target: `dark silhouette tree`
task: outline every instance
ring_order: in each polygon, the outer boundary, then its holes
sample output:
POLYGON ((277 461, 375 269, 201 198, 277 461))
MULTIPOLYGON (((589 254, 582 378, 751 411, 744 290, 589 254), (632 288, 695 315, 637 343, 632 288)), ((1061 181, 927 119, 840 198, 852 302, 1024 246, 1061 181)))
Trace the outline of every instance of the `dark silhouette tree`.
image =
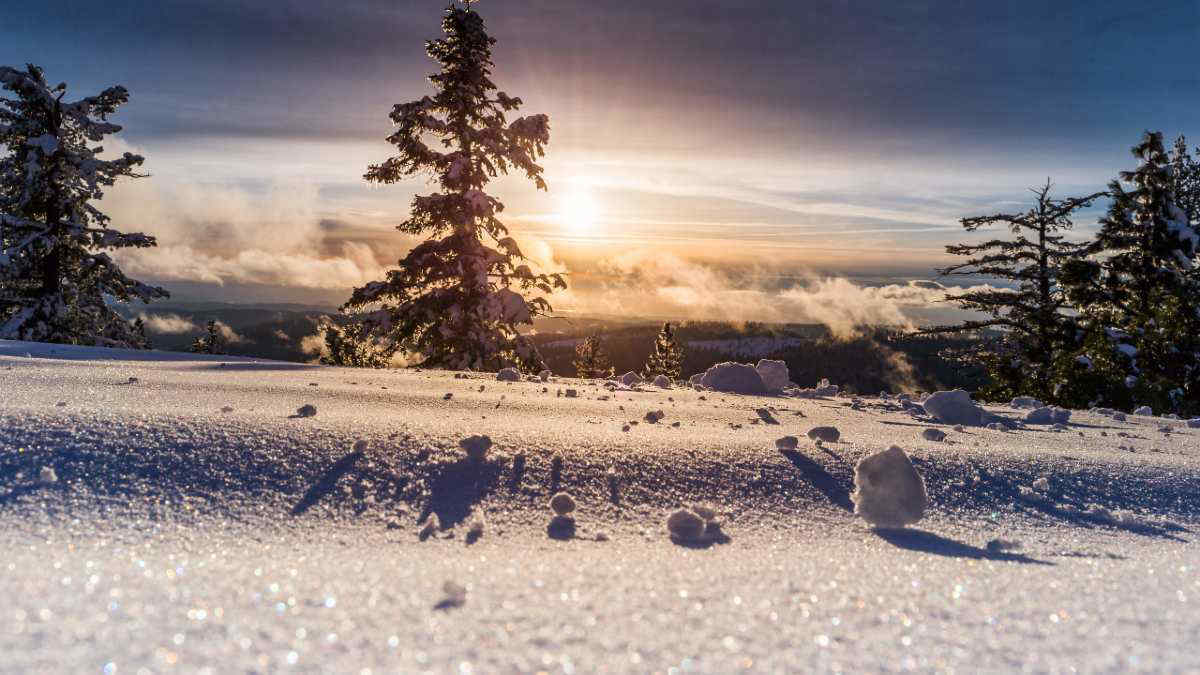
POLYGON ((8 150, 0 159, 0 338, 101 346, 140 347, 145 343, 132 324, 111 308, 107 301, 127 302, 169 297, 165 290, 128 278, 105 251, 156 246, 155 238, 139 233, 123 233, 110 228, 110 220, 94 203, 121 177, 142 177, 134 171, 144 158, 128 153, 115 160, 100 159, 103 148, 97 144, 122 128, 107 119, 129 100, 127 91, 119 85, 75 101, 65 101, 66 84, 49 86, 40 67, 30 64, 23 70, 0 66, 0 86, 14 97, 0 97, 0 144, 8 150))
POLYGON ((995 401, 1025 394, 1049 401, 1058 400, 1055 389, 1063 368, 1075 368, 1063 359, 1075 351, 1078 335, 1074 316, 1060 281, 1063 266, 1086 255, 1087 245, 1066 240, 1064 232, 1072 227, 1071 215, 1077 210, 1089 206, 1105 192, 1062 200, 1051 198, 1052 183, 1048 180, 1042 187, 1034 189, 1035 203, 1029 210, 1019 213, 1005 213, 961 219, 961 224, 968 233, 998 224, 1008 228, 1013 236, 972 244, 950 245, 946 249, 949 254, 969 257, 966 261, 939 270, 942 275, 984 277, 1001 280, 1005 287, 969 291, 947 297, 962 309, 985 314, 986 318, 968 320, 958 325, 937 327, 924 332, 935 333, 974 331, 982 335, 989 328, 997 335, 972 354, 987 370, 991 381, 980 394, 995 401))
POLYGON ((366 326, 363 322, 343 317, 335 317, 324 320, 321 325, 324 335, 325 351, 320 358, 320 362, 327 365, 346 367, 387 368, 391 361, 391 356, 386 350, 379 347, 376 342, 366 331, 366 326))
POLYGON ((1200 412, 1200 287, 1196 279, 1195 260, 1200 237, 1188 223, 1186 214, 1175 204, 1171 162, 1164 150, 1161 132, 1146 132, 1141 142, 1131 149, 1139 164, 1133 171, 1125 171, 1109 184, 1112 202, 1094 242, 1088 247, 1089 258, 1073 260, 1065 267, 1063 280, 1078 311, 1087 346, 1078 355, 1100 372, 1073 386, 1075 398, 1086 403, 1125 408, 1135 405, 1151 405, 1157 412, 1200 412))
POLYGON ((206 325, 205 333, 194 340, 189 350, 194 353, 213 354, 226 354, 227 342, 221 326, 216 320, 209 320, 206 325))
POLYGON ((507 114, 518 109, 523 101, 498 90, 491 79, 493 38, 486 32, 482 17, 468 6, 450 5, 441 24, 446 37, 425 43, 427 52, 442 68, 429 77, 437 92, 416 101, 396 105, 390 116, 397 128, 388 139, 398 154, 368 169, 365 177, 369 182, 391 184, 423 171, 436 176, 442 189, 438 193, 414 197, 410 217, 397 228, 404 233, 431 237, 413 248, 385 278, 357 289, 342 310, 361 312, 366 334, 391 353, 400 350, 423 361, 424 365, 454 369, 492 370, 514 365, 530 373, 545 366, 533 342, 519 331, 537 316, 550 313, 551 305, 542 297, 526 297, 531 292, 549 293, 567 286, 560 274, 536 274, 498 217, 504 205, 483 190, 489 180, 513 170, 524 173, 539 189, 547 189, 537 162, 549 140, 548 117, 535 114, 508 122, 507 114))

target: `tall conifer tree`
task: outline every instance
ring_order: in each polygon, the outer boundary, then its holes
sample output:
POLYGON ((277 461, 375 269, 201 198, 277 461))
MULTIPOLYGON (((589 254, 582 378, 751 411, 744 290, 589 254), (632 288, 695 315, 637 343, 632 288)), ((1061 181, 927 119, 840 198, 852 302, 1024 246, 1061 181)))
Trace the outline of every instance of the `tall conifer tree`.
POLYGON ((430 237, 410 251, 386 278, 357 289, 342 309, 362 313, 367 333, 389 351, 400 350, 422 359, 425 365, 455 369, 493 370, 514 365, 531 372, 545 367, 533 343, 518 331, 552 310, 546 298, 528 295, 567 287, 561 274, 536 274, 498 217, 504 204, 483 190, 488 181, 511 170, 522 172, 540 189, 547 189, 538 160, 550 138, 547 115, 525 116, 508 123, 507 114, 518 109, 523 101, 498 90, 491 79, 493 38, 487 34, 482 17, 467 5, 450 4, 441 23, 445 37, 427 42, 426 51, 441 67, 430 79, 437 92, 416 101, 396 105, 390 115, 397 129, 388 139, 398 154, 368 169, 365 177, 369 182, 391 184, 425 171, 438 178, 441 189, 437 193, 414 197, 409 218, 397 227, 402 232, 430 237))
POLYGON ((676 379, 680 377, 682 370, 683 351, 676 337, 674 328, 669 322, 665 323, 656 337, 655 343, 644 369, 647 376, 664 375, 669 378, 676 379))

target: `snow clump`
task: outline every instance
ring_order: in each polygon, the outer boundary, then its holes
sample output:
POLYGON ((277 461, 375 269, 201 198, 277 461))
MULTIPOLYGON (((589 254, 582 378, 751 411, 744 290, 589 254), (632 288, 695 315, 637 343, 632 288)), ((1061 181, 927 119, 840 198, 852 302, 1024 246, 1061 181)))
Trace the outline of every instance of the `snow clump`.
POLYGON ((667 528, 672 538, 681 541, 697 541, 704 535, 707 523, 703 517, 687 509, 678 509, 669 515, 667 522, 667 528))
POLYGON ((960 389, 951 391, 940 391, 930 395, 922 404, 926 412, 946 424, 960 424, 972 426, 978 426, 982 424, 985 418, 985 411, 974 402, 966 391, 960 389))
POLYGON ((550 499, 549 506, 556 516, 565 516, 576 509, 576 503, 574 499, 570 494, 563 492, 559 492, 550 499))
POLYGON ((643 381, 640 375, 630 370, 619 378, 619 382, 626 387, 633 387, 639 384, 643 381))
POLYGON ((58 479, 55 469, 50 466, 44 466, 40 469, 39 476, 39 481, 44 484, 49 484, 56 483, 58 479))
POLYGON ((945 432, 935 428, 927 428, 923 431, 922 435, 925 440, 934 441, 944 441, 946 437, 946 433, 945 432))
POLYGON ((742 394, 761 394, 767 391, 762 379, 756 369, 752 365, 733 362, 724 362, 711 366, 701 377, 700 383, 705 387, 719 391, 742 394))
POLYGON ((470 459, 477 462, 483 461, 492 445, 492 440, 487 435, 473 435, 459 441, 459 445, 467 454, 470 459))
POLYGON ((1142 406, 1137 408, 1133 412, 1134 415, 1143 416, 1153 416, 1153 409, 1149 406, 1142 406))
POLYGON ((901 527, 918 522, 922 517, 928 504, 928 497, 923 479, 913 466, 905 451, 897 446, 891 446, 888 450, 871 455, 860 460, 855 468, 855 491, 850 495, 855 505, 855 513, 876 527, 892 528, 901 527))
POLYGON ((1025 396, 1019 396, 1012 399, 1010 403, 1010 407, 1018 409, 1028 408, 1033 409, 1044 407, 1044 403, 1036 398, 1025 396))
POLYGON ((810 439, 825 442, 837 442, 840 438, 840 432, 836 427, 828 426, 818 426, 809 430, 807 434, 810 439))
POLYGON ((798 446, 798 437, 789 435, 780 438, 776 440, 776 446, 779 451, 794 451, 798 446))
POLYGON ((543 369, 543 370, 539 372, 538 377, 541 382, 548 382, 552 375, 551 371, 547 369, 543 369))
POLYGON ((761 359, 754 368, 762 380, 764 386, 769 392, 777 393, 782 391, 791 384, 789 371, 785 362, 781 360, 761 359))
POLYGON ((505 368, 499 371, 496 379, 499 381, 515 382, 520 381, 520 373, 516 368, 508 367, 510 368, 505 368))
POLYGON ((646 413, 644 420, 648 423, 652 424, 656 424, 665 417, 665 413, 661 409, 656 411, 651 411, 646 413))
POLYGON ((660 374, 655 377, 653 381, 654 386, 661 388, 671 388, 671 380, 667 376, 660 374))
POLYGON ((1024 421, 1028 424, 1065 424, 1069 419, 1072 411, 1056 407, 1039 407, 1031 410, 1027 413, 1024 421))
POLYGON ((317 410, 315 406, 311 404, 306 404, 297 409, 296 416, 301 417, 311 417, 317 415, 317 410))

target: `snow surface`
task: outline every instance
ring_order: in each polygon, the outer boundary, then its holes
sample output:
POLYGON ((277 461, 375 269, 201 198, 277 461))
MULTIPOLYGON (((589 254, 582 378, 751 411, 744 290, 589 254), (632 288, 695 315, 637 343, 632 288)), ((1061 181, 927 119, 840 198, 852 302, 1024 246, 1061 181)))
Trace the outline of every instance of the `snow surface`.
POLYGON ((922 440, 922 429, 938 424, 876 397, 801 399, 674 390, 608 391, 597 383, 570 379, 578 398, 558 397, 538 382, 495 385, 491 373, 355 370, 225 357, 0 342, 0 594, 2 672, 182 671, 432 672, 869 671, 1196 671, 1200 662, 1190 645, 1200 628, 1200 549, 1194 538, 1200 523, 1200 433, 1181 420, 1113 417, 1074 410, 1066 433, 1035 426, 1002 433, 978 427, 950 430, 940 444, 922 440), (853 511, 854 467, 892 444, 903 446, 927 489, 929 504, 916 528, 875 531, 853 511), (721 528, 697 540, 673 542, 665 525, 671 512, 720 504, 721 528), (840 443, 822 447, 786 442, 815 425, 838 427, 840 443), (555 527, 548 501, 567 491, 575 504, 569 528, 555 527), (643 425, 620 431, 637 410, 662 410, 681 426, 643 425), (484 461, 469 461, 458 442, 478 434, 494 441, 484 461), (321 410, 314 418, 293 416, 307 402, 321 410), (753 424, 765 407, 781 425, 753 424), (485 522, 487 531, 469 544, 471 524, 485 522))

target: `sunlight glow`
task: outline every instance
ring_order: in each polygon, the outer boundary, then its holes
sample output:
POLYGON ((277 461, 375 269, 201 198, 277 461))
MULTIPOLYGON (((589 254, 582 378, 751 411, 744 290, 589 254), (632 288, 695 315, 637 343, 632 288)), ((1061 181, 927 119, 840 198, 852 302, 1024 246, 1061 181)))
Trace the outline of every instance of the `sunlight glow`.
POLYGON ((563 196, 559 204, 558 215, 562 225, 567 231, 578 235, 593 234, 598 224, 600 213, 599 206, 591 192, 585 187, 576 187, 563 196))

